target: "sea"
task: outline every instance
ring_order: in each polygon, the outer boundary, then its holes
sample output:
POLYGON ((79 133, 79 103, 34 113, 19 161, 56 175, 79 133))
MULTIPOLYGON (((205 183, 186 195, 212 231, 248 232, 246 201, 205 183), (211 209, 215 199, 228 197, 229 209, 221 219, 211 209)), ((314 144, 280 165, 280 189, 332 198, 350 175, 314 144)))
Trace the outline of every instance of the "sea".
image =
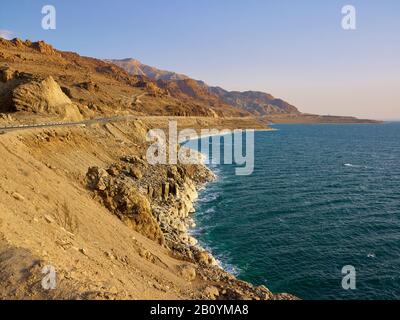
POLYGON ((223 267, 238 277, 255 285, 264 285, 276 293, 287 292, 306 300, 389 299, 400 299, 400 122, 383 124, 309 125, 274 125, 275 131, 255 131, 254 156, 254 172, 249 176, 236 176, 236 164, 214 164, 209 166, 219 178, 201 190, 194 217, 197 227, 191 231, 203 247, 208 248, 223 267))

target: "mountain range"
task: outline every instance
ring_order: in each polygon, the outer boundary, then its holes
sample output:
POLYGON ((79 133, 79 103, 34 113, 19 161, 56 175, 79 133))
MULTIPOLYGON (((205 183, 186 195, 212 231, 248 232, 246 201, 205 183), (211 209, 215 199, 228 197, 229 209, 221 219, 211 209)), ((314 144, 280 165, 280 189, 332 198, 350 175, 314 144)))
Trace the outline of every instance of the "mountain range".
POLYGON ((296 107, 281 99, 276 98, 270 94, 257 91, 247 91, 243 92, 235 91, 229 91, 219 87, 208 86, 205 82, 193 79, 188 76, 169 71, 162 70, 146 65, 135 59, 127 59, 118 60, 106 60, 115 64, 127 71, 130 74, 136 76, 143 76, 156 82, 158 87, 164 89, 172 96, 179 99, 193 99, 196 101, 210 105, 211 107, 225 104, 250 113, 257 116, 262 116, 274 114, 300 114, 300 112, 296 107))
POLYGON ((41 115, 72 114, 64 111, 65 104, 61 103, 67 97, 74 112, 78 117, 89 118, 122 114, 134 114, 140 116, 175 116, 184 117, 231 118, 240 119, 253 118, 266 123, 370 123, 375 121, 359 119, 352 117, 324 116, 301 113, 296 107, 285 101, 263 92, 253 91, 238 92, 208 85, 204 82, 173 72, 161 70, 141 63, 135 59, 113 60, 104 60, 81 56, 77 53, 61 51, 42 41, 35 42, 18 39, 8 40, 0 38, 0 113, 25 116, 32 122, 33 115, 41 115), (67 96, 60 99, 52 99, 62 95, 60 91, 67 96))

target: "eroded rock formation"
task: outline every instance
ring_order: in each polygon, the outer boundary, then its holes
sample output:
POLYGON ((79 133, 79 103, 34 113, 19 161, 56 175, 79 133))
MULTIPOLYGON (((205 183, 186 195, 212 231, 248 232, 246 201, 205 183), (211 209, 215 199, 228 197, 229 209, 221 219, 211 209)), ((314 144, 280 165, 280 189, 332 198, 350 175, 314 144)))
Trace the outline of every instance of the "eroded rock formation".
MULTIPOLYGON (((206 168, 200 165, 184 166, 180 165, 172 166, 157 165, 150 168, 146 161, 137 157, 126 156, 122 158, 120 162, 112 164, 106 169, 95 167, 89 168, 86 177, 88 186, 105 206, 129 226, 151 239, 163 243, 178 253, 188 256, 195 260, 197 249, 193 252, 186 248, 197 245, 197 240, 188 235, 188 227, 193 223, 189 216, 195 212, 193 204, 197 197, 196 185, 197 186, 213 179, 213 174, 206 168)), ((211 264, 216 262, 209 259, 211 264)))
POLYGON ((50 76, 44 78, 27 73, 19 72, 9 67, 5 66, 0 69, 0 100, 1 112, 24 112, 36 114, 57 115, 66 120, 78 121, 82 120, 82 116, 78 108, 62 90, 56 81, 50 76))
POLYGON ((115 214, 124 222, 135 230, 143 234, 149 238, 163 244, 164 242, 164 236, 151 212, 150 204, 147 198, 140 193, 128 176, 123 177, 115 168, 110 168, 111 175, 105 170, 97 167, 93 167, 88 170, 87 176, 88 186, 95 191, 96 195, 99 199, 111 212, 115 214))

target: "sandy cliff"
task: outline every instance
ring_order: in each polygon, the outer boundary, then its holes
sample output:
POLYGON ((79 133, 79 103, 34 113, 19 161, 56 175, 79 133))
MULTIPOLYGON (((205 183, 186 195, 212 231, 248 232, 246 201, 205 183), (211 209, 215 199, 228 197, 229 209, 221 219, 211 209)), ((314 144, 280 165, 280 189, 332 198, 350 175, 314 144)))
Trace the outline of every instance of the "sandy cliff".
MULTIPOLYGON (((215 265, 213 258, 206 252, 196 246, 195 240, 186 235, 188 216, 192 214, 192 203, 196 197, 196 188, 212 178, 212 174, 204 166, 151 166, 143 159, 147 144, 144 140, 144 135, 154 124, 152 118, 128 123, 106 124, 83 128, 57 129, 41 129, 7 133, 0 136, 0 150, 3 160, 0 169, 0 278, 2 283, 0 297, 4 299, 70 298, 95 299, 261 299, 293 298, 289 295, 275 295, 263 287, 254 287, 238 280, 215 265), (45 265, 53 265, 57 272, 57 289, 46 291, 41 286, 42 270, 45 265)), ((160 125, 168 120, 158 120, 160 125)), ((181 126, 188 125, 182 119, 181 126)))
POLYGON ((145 157, 149 144, 144 137, 151 128, 166 129, 170 119, 177 121, 179 128, 213 128, 217 129, 266 128, 247 113, 225 104, 210 104, 208 100, 175 97, 152 80, 142 76, 132 76, 122 69, 110 63, 68 52, 62 52, 43 42, 24 41, 17 39, 9 41, 0 38, 0 152, 2 159, 0 172, 0 299, 293 299, 291 295, 271 293, 266 287, 256 287, 239 280, 219 267, 210 253, 197 246, 197 240, 188 234, 188 228, 192 225, 193 205, 197 197, 197 189, 213 179, 213 175, 204 165, 150 165, 145 157), (43 288, 44 271, 55 270, 56 285, 53 291, 43 288), (121 118, 118 122, 100 121, 80 123, 73 127, 59 124, 109 116, 121 118), (47 124, 47 128, 33 128, 26 124, 47 124), (10 130, 4 126, 26 126, 10 130))

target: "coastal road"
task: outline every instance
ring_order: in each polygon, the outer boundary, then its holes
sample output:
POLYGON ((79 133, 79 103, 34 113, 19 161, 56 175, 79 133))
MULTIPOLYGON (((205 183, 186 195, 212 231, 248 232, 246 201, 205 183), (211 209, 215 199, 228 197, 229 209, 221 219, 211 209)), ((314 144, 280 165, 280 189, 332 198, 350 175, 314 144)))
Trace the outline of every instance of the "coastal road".
POLYGON ((74 122, 54 122, 34 124, 26 124, 14 125, 0 126, 0 133, 3 134, 13 131, 24 130, 38 128, 42 128, 65 127, 84 126, 101 123, 106 123, 137 120, 139 117, 131 116, 116 116, 112 117, 97 118, 88 120, 74 122))

